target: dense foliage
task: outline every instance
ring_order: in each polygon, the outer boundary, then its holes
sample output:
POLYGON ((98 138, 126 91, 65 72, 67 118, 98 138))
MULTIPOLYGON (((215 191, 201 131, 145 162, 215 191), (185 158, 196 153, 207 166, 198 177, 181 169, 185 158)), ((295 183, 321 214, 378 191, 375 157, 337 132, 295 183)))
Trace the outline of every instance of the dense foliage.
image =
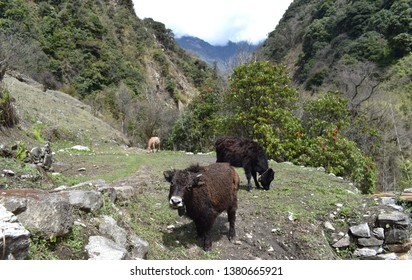
POLYGON ((303 115, 300 119, 294 110, 297 99, 297 92, 291 85, 290 79, 285 67, 281 65, 273 65, 267 62, 256 62, 238 67, 232 76, 231 83, 231 91, 227 99, 232 106, 233 114, 232 122, 234 127, 242 128, 243 133, 247 138, 255 139, 264 146, 269 157, 278 161, 291 161, 299 165, 322 166, 328 171, 349 178, 358 184, 363 193, 372 193, 376 185, 376 168, 372 160, 358 148, 356 143, 347 139, 340 131, 349 125, 349 112, 347 108, 347 101, 336 94, 327 94, 319 99, 308 102, 303 109, 303 115))
POLYGON ((322 98, 324 92, 339 92, 340 97, 346 99, 347 119, 349 125, 339 133, 355 143, 362 151, 370 156, 378 167, 378 179, 381 190, 397 190, 407 187, 411 184, 412 130, 410 125, 412 113, 410 62, 412 47, 412 0, 326 0, 295 0, 291 5, 277 26, 257 53, 263 59, 278 63, 285 63, 292 72, 293 82, 299 90, 301 104, 306 104, 309 100, 322 98))
POLYGON ((189 55, 179 47, 174 40, 173 32, 162 23, 149 19, 140 20, 135 14, 132 0, 101 1, 59 0, 48 1, 0 0, 0 61, 7 61, 10 69, 27 75, 44 84, 46 89, 59 89, 71 95, 81 98, 92 106, 97 114, 103 114, 110 123, 141 143, 154 133, 162 133, 159 128, 141 126, 154 123, 141 113, 150 109, 152 103, 162 103, 164 108, 186 105, 207 80, 213 79, 214 71, 203 62, 189 55), (142 118, 136 119, 137 114, 142 118))

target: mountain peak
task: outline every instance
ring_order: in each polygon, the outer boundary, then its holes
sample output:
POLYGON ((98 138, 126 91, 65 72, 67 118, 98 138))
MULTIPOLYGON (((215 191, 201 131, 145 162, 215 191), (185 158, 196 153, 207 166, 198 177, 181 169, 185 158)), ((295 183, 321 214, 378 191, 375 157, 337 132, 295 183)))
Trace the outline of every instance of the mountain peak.
POLYGON ((175 39, 176 41, 181 47, 187 51, 192 53, 210 65, 217 63, 218 68, 223 72, 227 72, 228 68, 230 68, 230 60, 234 58, 239 52, 247 52, 251 54, 260 45, 255 45, 248 42, 247 41, 235 42, 228 40, 225 46, 221 46, 217 45, 213 45, 199 38, 187 35, 175 39))

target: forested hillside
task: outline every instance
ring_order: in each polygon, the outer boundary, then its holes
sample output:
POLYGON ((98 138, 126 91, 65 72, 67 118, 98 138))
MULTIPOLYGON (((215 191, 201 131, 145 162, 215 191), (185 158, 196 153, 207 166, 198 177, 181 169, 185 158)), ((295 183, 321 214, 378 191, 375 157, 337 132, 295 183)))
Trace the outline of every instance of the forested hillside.
POLYGON ((204 85, 217 78, 207 64, 189 55, 175 43, 172 31, 163 24, 149 19, 141 20, 135 15, 132 0, 71 1, 66 0, 40 1, 8 0, 0 2, 0 62, 7 65, 7 72, 15 71, 33 78, 44 85, 45 89, 59 89, 92 105, 97 114, 101 114, 113 125, 136 141, 143 141, 153 133, 164 135, 173 120, 177 117, 177 108, 183 108, 196 96, 204 85))
POLYGON ((257 52, 259 59, 286 64, 293 78, 293 84, 299 88, 301 104, 320 98, 328 92, 334 92, 347 103, 349 125, 343 131, 344 135, 356 142, 365 153, 373 157, 379 168, 379 180, 383 189, 391 189, 401 186, 407 186, 411 184, 412 168, 411 160, 412 154, 412 71, 412 1, 405 0, 294 0, 276 28, 257 52))

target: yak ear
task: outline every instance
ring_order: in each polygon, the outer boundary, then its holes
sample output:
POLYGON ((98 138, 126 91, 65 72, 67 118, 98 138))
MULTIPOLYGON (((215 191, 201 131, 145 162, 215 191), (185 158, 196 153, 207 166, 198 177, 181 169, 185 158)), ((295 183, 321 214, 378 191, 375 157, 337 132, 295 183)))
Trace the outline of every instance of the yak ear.
POLYGON ((204 185, 205 183, 203 179, 203 177, 204 179, 203 174, 198 174, 193 180, 193 181, 192 187, 199 187, 204 185))
POLYGON ((174 176, 175 171, 173 168, 172 170, 168 170, 163 172, 164 178, 167 180, 165 181, 171 182, 174 176))

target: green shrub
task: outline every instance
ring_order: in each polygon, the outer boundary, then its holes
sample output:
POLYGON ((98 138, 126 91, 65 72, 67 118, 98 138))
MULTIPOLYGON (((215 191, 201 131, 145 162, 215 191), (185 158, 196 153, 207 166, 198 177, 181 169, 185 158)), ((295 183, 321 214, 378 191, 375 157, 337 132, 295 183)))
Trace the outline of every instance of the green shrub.
POLYGON ((27 157, 28 153, 28 151, 26 147, 25 146, 24 142, 19 142, 17 148, 16 152, 16 156, 15 156, 19 161, 24 162, 27 157))
POLYGON ((256 139, 266 150, 267 156, 277 161, 290 161, 300 165, 323 166, 327 171, 352 180, 363 193, 372 193, 376 186, 377 171, 374 162, 360 150, 356 143, 347 139, 340 131, 349 125, 349 113, 346 100, 340 97, 338 93, 329 93, 318 99, 307 102, 302 118, 298 118, 294 112, 297 91, 290 86, 290 79, 284 66, 272 65, 267 62, 259 62, 241 66, 235 69, 231 82, 231 92, 227 99, 232 109, 233 115, 228 120, 233 123, 232 134, 245 136, 251 139, 256 139))

